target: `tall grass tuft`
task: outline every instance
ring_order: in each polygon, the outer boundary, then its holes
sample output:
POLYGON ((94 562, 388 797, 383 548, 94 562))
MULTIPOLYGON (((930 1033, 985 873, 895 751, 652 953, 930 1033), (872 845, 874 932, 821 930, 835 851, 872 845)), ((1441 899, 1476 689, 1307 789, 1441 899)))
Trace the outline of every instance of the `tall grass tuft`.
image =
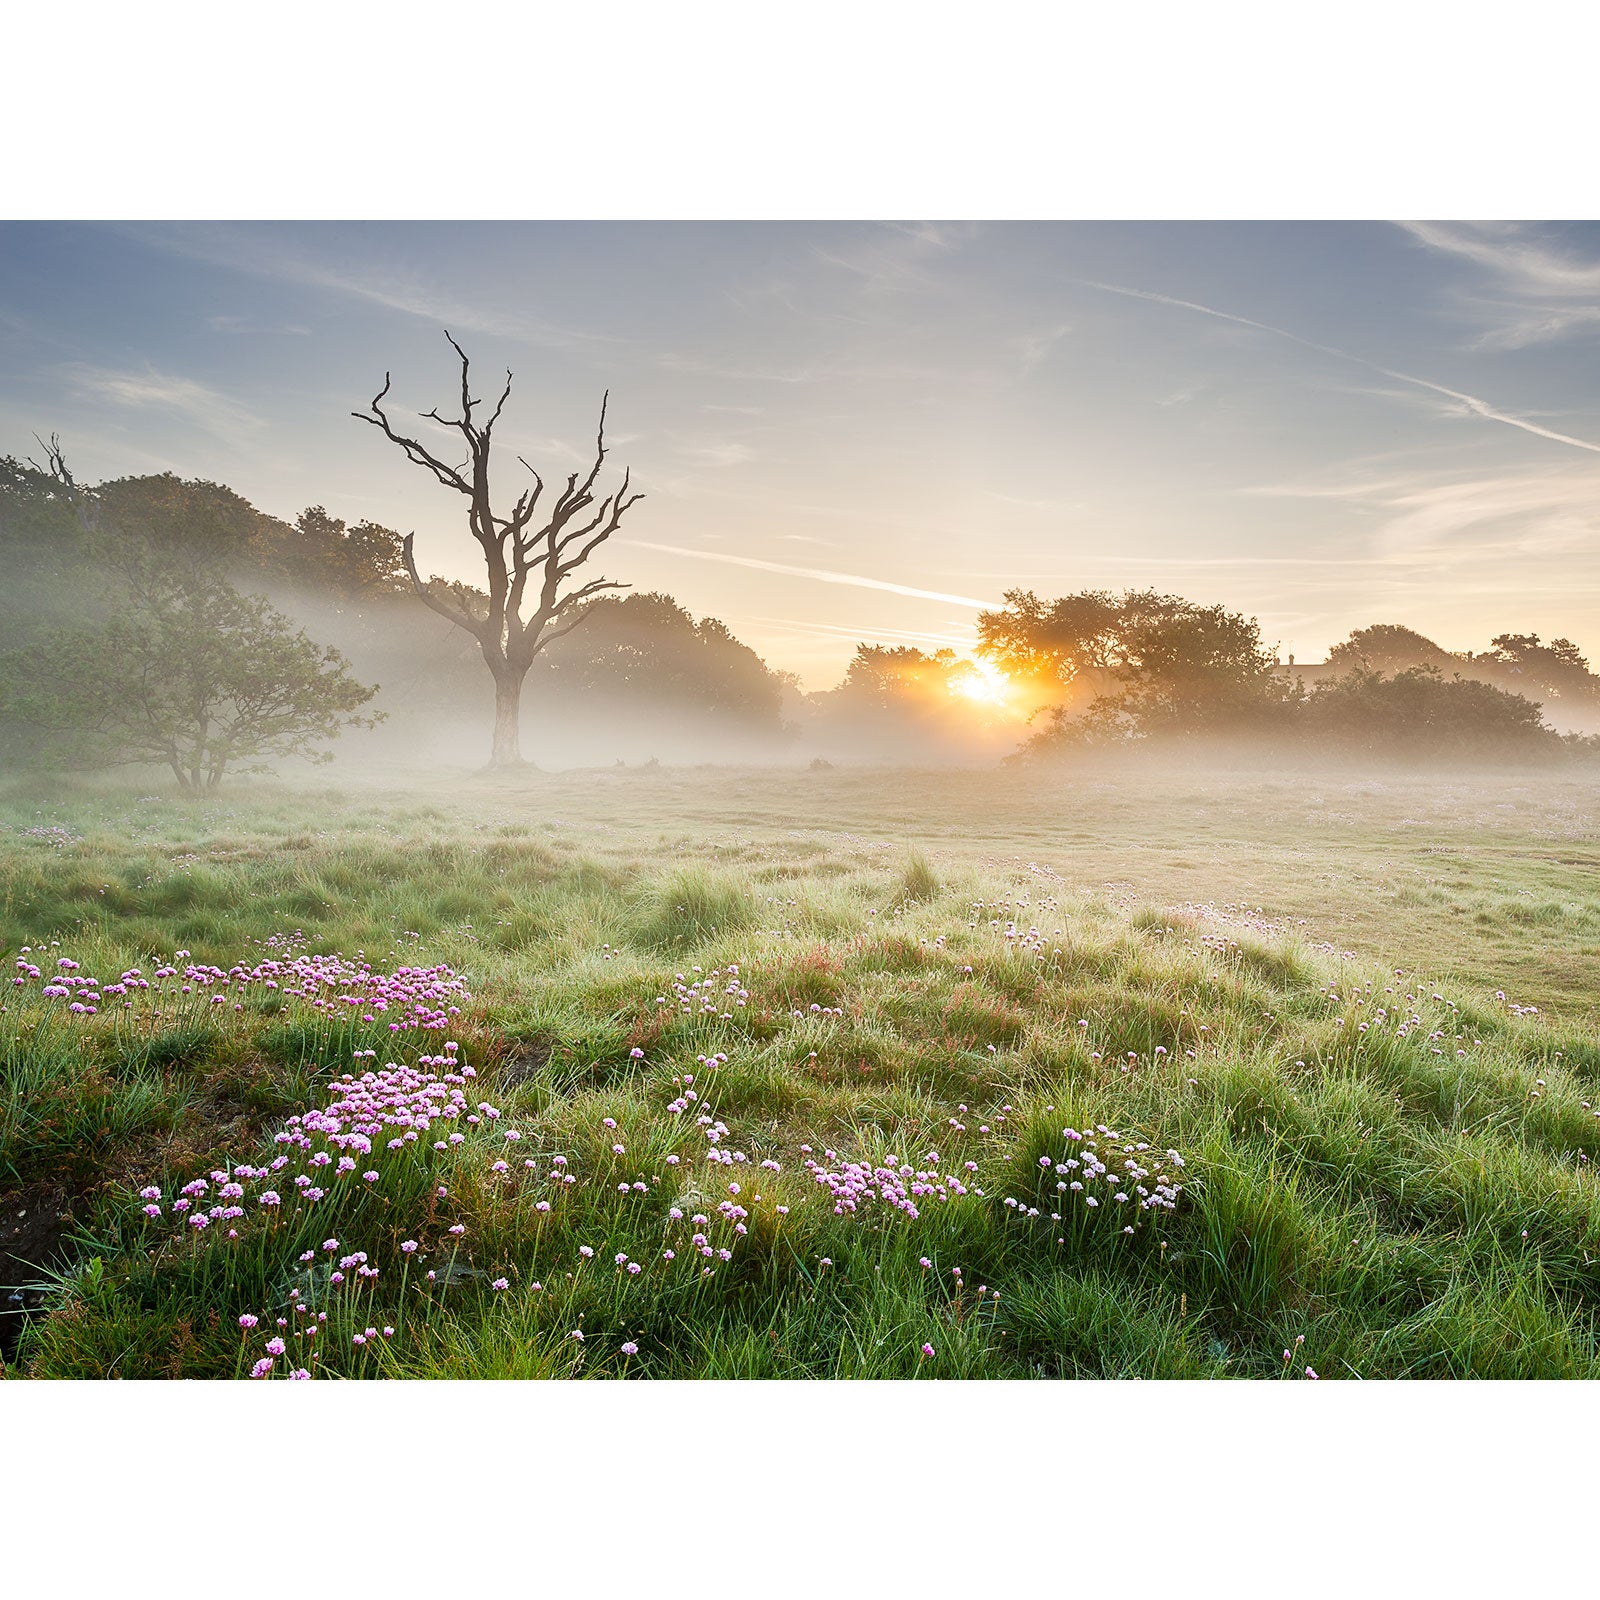
POLYGON ((632 925, 633 939, 644 948, 676 953, 737 934, 753 922, 755 911, 752 895, 744 882, 730 873, 698 866, 684 866, 671 871, 662 879, 649 884, 639 899, 632 925))

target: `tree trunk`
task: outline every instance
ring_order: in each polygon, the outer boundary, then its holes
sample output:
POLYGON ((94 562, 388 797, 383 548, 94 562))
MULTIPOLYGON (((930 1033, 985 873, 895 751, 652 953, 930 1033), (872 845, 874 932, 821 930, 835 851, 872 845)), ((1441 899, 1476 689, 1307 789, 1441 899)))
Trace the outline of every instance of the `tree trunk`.
POLYGON ((495 718, 490 769, 517 768, 525 765, 520 752, 520 704, 524 678, 511 670, 496 675, 495 718))

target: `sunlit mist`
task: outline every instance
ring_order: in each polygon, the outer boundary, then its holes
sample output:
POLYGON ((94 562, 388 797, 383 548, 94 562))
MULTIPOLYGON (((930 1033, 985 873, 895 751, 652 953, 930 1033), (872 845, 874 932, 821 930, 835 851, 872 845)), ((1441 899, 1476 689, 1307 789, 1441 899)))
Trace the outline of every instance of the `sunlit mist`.
POLYGON ((991 707, 1003 707, 1013 698, 1015 687, 1009 677, 991 663, 978 657, 968 663, 971 670, 952 676, 950 690, 952 694, 980 705, 991 707))

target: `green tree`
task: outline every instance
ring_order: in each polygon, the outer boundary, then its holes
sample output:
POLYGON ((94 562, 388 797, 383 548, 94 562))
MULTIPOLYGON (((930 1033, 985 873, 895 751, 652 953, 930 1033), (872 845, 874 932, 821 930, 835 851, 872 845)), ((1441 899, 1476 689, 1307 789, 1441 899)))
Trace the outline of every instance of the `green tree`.
POLYGON ((1328 651, 1327 664, 1344 672, 1359 668, 1381 673, 1397 673, 1418 667, 1429 667, 1441 670, 1460 663, 1460 659, 1411 628, 1396 624, 1377 624, 1355 630, 1345 639, 1328 651))
POLYGON ((251 550, 251 567, 271 584, 311 591, 344 601, 368 603, 410 593, 405 571, 400 534, 368 519, 352 525, 330 515, 322 506, 312 506, 301 513, 292 526, 275 521, 251 550))
POLYGON ((1560 737, 1543 722, 1540 707, 1527 699, 1473 679, 1456 676, 1446 678, 1429 667, 1413 667, 1390 677, 1361 666, 1349 673, 1317 684, 1304 703, 1301 728, 1316 749, 1389 760, 1503 760, 1555 755, 1562 749, 1560 737))
POLYGON ((200 480, 186 480, 171 472, 106 481, 80 497, 79 505, 99 531, 102 552, 114 554, 120 548, 199 571, 212 571, 230 575, 251 564, 252 552, 272 542, 274 528, 284 527, 227 486, 200 480))
POLYGON ((95 487, 92 498, 95 519, 120 542, 187 568, 220 573, 246 589, 297 590, 344 602, 370 601, 408 592, 400 534, 368 520, 350 525, 318 506, 309 507, 292 523, 262 512, 227 486, 165 474, 116 479, 95 487))
POLYGON ((1029 745, 1035 750, 1059 743, 1118 744, 1147 738, 1262 731, 1293 701, 1296 692, 1277 676, 1275 657, 1262 644, 1258 622, 1218 605, 1204 606, 1150 589, 1116 594, 1090 590, 1046 603, 1029 591, 1008 592, 1004 610, 979 615, 980 651, 1009 674, 1058 687, 1059 697, 1042 730, 1029 745))
POLYGON ((10 457, 0 458, 0 574, 0 638, 13 646, 80 613, 84 574, 87 570, 85 536, 66 485, 47 468, 10 457))
POLYGON ((167 765, 185 789, 215 789, 229 770, 261 770, 264 758, 294 754, 326 760, 318 747, 349 726, 370 726, 377 718, 359 710, 377 691, 354 681, 340 652, 316 644, 263 598, 240 594, 222 574, 252 507, 224 488, 201 484, 200 515, 186 522, 178 511, 190 486, 170 475, 148 480, 122 480, 104 493, 78 487, 56 441, 51 440, 47 468, 34 468, 13 497, 40 512, 38 523, 74 549, 74 565, 94 571, 97 602, 0 657, 0 717, 10 750, 46 765, 93 767, 130 763, 167 765), (162 518, 171 515, 181 523, 178 538, 162 518))
POLYGON ((859 643, 840 686, 832 692, 840 709, 855 714, 878 712, 914 716, 947 710, 949 704, 953 675, 961 676, 973 670, 948 647, 929 653, 912 646, 882 646, 859 643))
POLYGON ((1127 662, 1122 642, 1123 603, 1109 591, 1083 591, 1044 602, 1033 591, 1008 590, 1002 610, 981 612, 977 621, 979 652, 1010 677, 1047 693, 1053 690, 1059 703, 1080 705, 1114 689, 1127 662))
POLYGON ((0 699, 11 719, 33 730, 33 758, 44 765, 95 768, 125 763, 167 766, 185 790, 216 790, 227 771, 263 771, 265 758, 293 755, 329 760, 317 747, 351 726, 370 726, 378 719, 359 710, 377 691, 354 681, 338 650, 317 645, 260 597, 242 595, 223 581, 178 585, 161 579, 103 623, 57 633, 46 645, 0 659, 0 699))
POLYGON ((1562 637, 1544 645, 1537 634, 1506 634, 1493 638, 1491 651, 1468 658, 1475 676, 1481 674, 1517 693, 1546 702, 1592 703, 1600 699, 1600 681, 1575 643, 1562 637))
POLYGON ((597 598, 583 608, 584 627, 554 645, 542 658, 541 692, 603 699, 616 706, 692 710, 777 730, 781 717, 783 686, 756 652, 736 638, 721 620, 710 617, 698 620, 666 593, 654 592, 597 598))

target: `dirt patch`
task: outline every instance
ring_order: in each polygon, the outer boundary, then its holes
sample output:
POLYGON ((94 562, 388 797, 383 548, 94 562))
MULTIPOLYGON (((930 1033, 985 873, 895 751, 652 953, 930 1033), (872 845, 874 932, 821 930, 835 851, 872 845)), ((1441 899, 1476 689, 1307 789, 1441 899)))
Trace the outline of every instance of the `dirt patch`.
POLYGON ((514 1088, 540 1073, 548 1063, 554 1051, 554 1041, 543 1037, 507 1040, 506 1053, 494 1062, 494 1072, 498 1081, 506 1088, 514 1088))
POLYGON ((13 1360, 28 1313, 39 1305, 42 1293, 28 1287, 40 1280, 41 1270, 59 1265, 63 1258, 60 1241, 71 1221, 69 1196, 58 1188, 36 1187, 0 1197, 0 1359, 13 1360))

